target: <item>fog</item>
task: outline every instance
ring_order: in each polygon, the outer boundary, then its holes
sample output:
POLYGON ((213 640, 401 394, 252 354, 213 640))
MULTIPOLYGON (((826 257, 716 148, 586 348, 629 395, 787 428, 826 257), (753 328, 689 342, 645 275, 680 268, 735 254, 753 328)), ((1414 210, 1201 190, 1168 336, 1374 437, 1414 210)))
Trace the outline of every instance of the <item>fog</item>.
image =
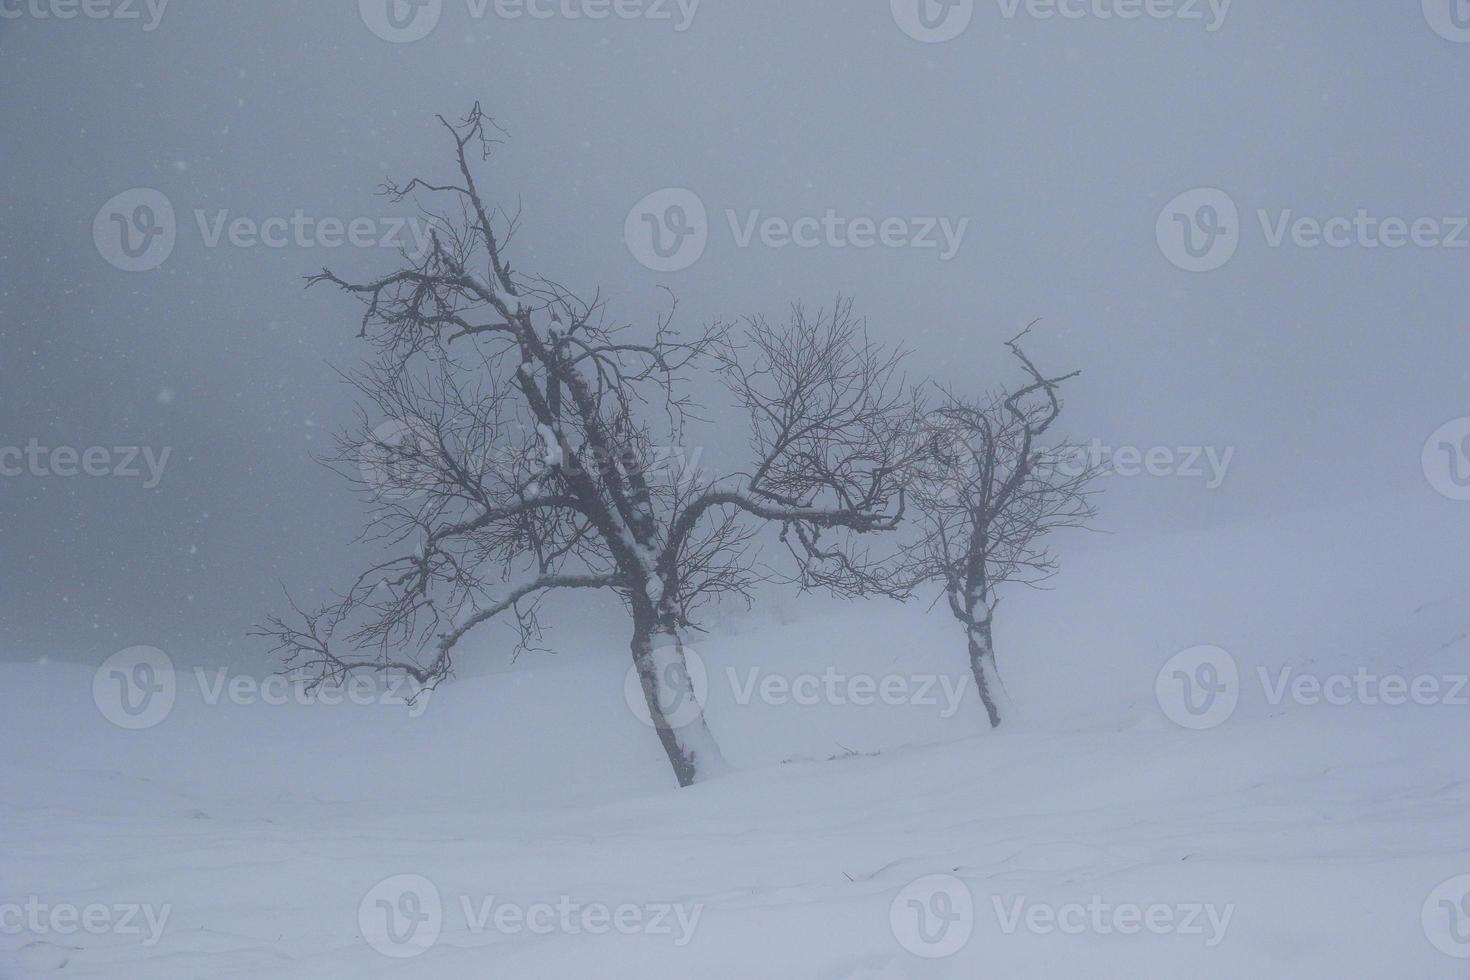
MULTIPOLYGON (((1347 4, 1313 0, 227 0, 0 0, 0 666, 95 665, 125 648, 158 647, 180 664, 274 664, 252 627, 287 608, 283 589, 308 604, 329 600, 374 560, 360 534, 368 505, 322 462, 360 401, 342 379, 370 356, 354 298, 305 280, 325 267, 356 283, 388 274, 428 241, 433 194, 394 200, 384 184, 458 182, 449 130, 478 104, 497 126, 491 157, 473 162, 482 193, 519 222, 506 250, 516 270, 604 300, 607 317, 646 337, 664 315, 685 331, 851 301, 873 341, 907 349, 906 378, 970 396, 1026 383, 1005 343, 1023 330, 1035 363, 1069 379, 1055 432, 1106 466, 1091 530, 1058 537, 1055 593, 1020 593, 999 628, 1028 658, 1007 666, 1020 709, 1051 742, 997 741, 1017 811, 991 814, 989 797, 953 803, 1019 835, 1031 785, 1024 760, 1077 760, 1060 807, 1081 815, 1133 754, 1109 739, 1139 722, 1156 668, 1189 643, 1225 644, 1245 663, 1311 664, 1335 651, 1359 666, 1388 651, 1464 667, 1460 540, 1470 506, 1470 159, 1470 10, 1464 0, 1347 4)), ((460 661, 463 674, 529 671, 516 687, 448 687, 452 727, 414 730, 426 752, 549 722, 543 704, 564 697, 578 725, 620 713, 628 629, 612 598, 558 598, 548 648, 526 656, 486 638, 460 661), (583 675, 550 651, 586 656, 583 675)), ((935 589, 902 614, 782 596, 756 617, 723 608, 707 622, 715 662, 747 663, 760 643, 823 666, 824 643, 883 660, 958 642, 935 589)), ((652 737, 636 726, 600 747, 637 763, 560 751, 557 737, 476 777, 427 769, 409 796, 434 796, 438 782, 561 805, 648 795, 671 786, 652 737)), ((836 757, 882 756, 831 799, 878 779, 916 799, 939 791, 886 770, 894 748, 944 742, 942 770, 991 733, 964 713, 938 727, 762 727, 764 742, 746 742, 732 709, 713 725, 741 769, 836 757)), ((1276 777, 1311 811, 1320 747, 1369 729, 1301 725, 1282 734, 1251 728, 1216 755, 1222 787, 1276 777), (1242 761, 1281 752, 1271 777, 1242 761)), ((1463 779, 1443 731, 1415 728, 1384 735, 1383 779, 1353 788, 1363 800, 1463 779)), ((749 467, 748 419, 710 374, 693 373, 690 392, 704 409, 685 449, 722 473, 749 467)), ((739 776, 699 806, 740 815, 746 798, 798 815, 811 785, 785 768, 739 776)), ((75 688, 49 672, 36 677, 24 738, 63 724, 75 688)), ((125 743, 57 730, 76 767, 141 772, 125 743)), ((1263 939, 1213 973, 1339 964, 1263 939)), ((373 777, 326 783, 262 768, 262 791, 350 801, 373 777)), ((910 976, 884 959, 808 960, 792 955, 790 976, 910 976)), ((1423 873, 1405 866, 1382 895, 1402 904, 1416 954, 1423 873)), ((1206 751, 1152 747, 1159 785, 1182 786, 1206 751)), ((208 712, 171 719, 188 750, 233 739, 208 712)), ((1394 826, 1419 840, 1450 839, 1436 812, 1394 826)), ((703 868, 697 886, 741 894, 751 881, 703 868)), ((367 725, 332 731, 345 747, 394 737, 367 725)), ((730 929, 732 951, 757 946, 715 908, 715 929, 730 929)), ((802 888, 858 869, 814 864, 802 888)), ((1115 975, 1166 963, 1144 948, 1115 975)), ((900 848, 915 830, 874 817, 900 848)), ((856 951, 872 924, 841 919, 856 951)), ((1258 891, 1306 895, 1310 887, 1287 879, 1258 891)), ((233 771, 200 748, 195 771, 233 771)), ((1370 857, 1369 832, 1342 852, 1370 857)), ((271 975, 260 960, 232 975, 271 975)))
POLYGON ((905 36, 883 3, 702 3, 687 26, 673 4, 632 20, 476 16, 461 0, 450 0, 434 32, 414 43, 387 43, 370 32, 351 3, 172 3, 150 31, 147 7, 137 19, 0 19, 0 126, 5 236, 0 252, 0 401, 8 445, 170 447, 164 480, 6 478, 3 488, 5 638, 33 651, 102 652, 128 642, 228 645, 274 600, 277 579, 305 587, 335 576, 356 521, 350 497, 308 457, 347 418, 349 402, 329 366, 353 367, 356 313, 336 296, 302 292, 302 277, 327 263, 362 273, 386 270, 387 249, 210 245, 199 218, 381 218, 413 214, 373 195, 383 179, 444 175, 451 162, 433 115, 460 116, 478 99, 509 134, 484 178, 498 201, 524 209, 518 264, 581 289, 602 288, 617 320, 644 321, 672 288, 684 326, 853 296, 876 337, 912 345, 914 371, 982 388, 1008 379, 1001 342, 1038 317, 1038 348, 1051 363, 1085 371, 1072 397, 1069 432, 1107 445, 1234 448, 1227 480, 1213 491, 1192 478, 1114 481, 1103 525, 1122 534, 1226 521, 1418 487, 1422 440, 1463 409, 1467 357, 1465 251, 1452 248, 1271 247, 1257 216, 1449 218, 1466 210, 1465 48, 1434 35, 1417 11, 1378 6, 1234 4, 1217 30, 1206 6, 1199 20, 1039 19, 983 3, 959 38, 930 45, 905 36), (968 220, 959 252, 945 262, 941 249, 741 246, 727 218, 822 216, 968 220), (623 244, 624 218, 642 196, 666 186, 695 190, 711 214, 710 246, 693 267, 664 275, 642 267, 623 244), (1221 187, 1240 207, 1243 242, 1230 263, 1208 274, 1183 272, 1160 253, 1154 223, 1169 198, 1195 187, 1221 187), (178 245, 154 272, 122 273, 100 257, 90 227, 109 197, 137 186, 160 190, 178 211, 178 245))

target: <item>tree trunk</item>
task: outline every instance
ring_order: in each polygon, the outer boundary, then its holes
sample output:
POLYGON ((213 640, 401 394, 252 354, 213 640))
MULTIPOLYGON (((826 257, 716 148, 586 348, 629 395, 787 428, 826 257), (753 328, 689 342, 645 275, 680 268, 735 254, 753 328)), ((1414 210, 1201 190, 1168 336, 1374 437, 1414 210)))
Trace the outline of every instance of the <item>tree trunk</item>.
MULTIPOLYGON (((697 695, 683 644, 677 633, 636 626, 631 647, 650 717, 681 787, 686 787, 731 771, 704 719, 702 703, 697 695)), ((694 673, 704 677, 703 664, 697 664, 694 673)))
POLYGON ((997 671, 990 624, 986 622, 967 630, 970 662, 979 695, 985 707, 992 728, 999 728, 1003 712, 1009 714, 1009 700, 997 671))

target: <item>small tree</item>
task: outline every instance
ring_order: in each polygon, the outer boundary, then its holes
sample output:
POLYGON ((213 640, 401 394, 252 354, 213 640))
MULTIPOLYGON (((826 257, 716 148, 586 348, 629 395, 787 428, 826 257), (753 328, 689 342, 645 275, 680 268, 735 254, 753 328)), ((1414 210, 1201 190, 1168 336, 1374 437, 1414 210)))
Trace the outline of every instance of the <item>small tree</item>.
POLYGON ((514 271, 505 251, 518 219, 492 208, 478 188, 470 156, 489 156, 493 123, 477 106, 458 125, 439 119, 454 138, 458 176, 448 185, 415 180, 386 190, 397 201, 418 193, 446 200, 452 211, 430 215, 437 228, 427 253, 381 279, 354 283, 327 270, 309 279, 359 297, 365 305, 360 332, 378 352, 370 367, 351 378, 369 407, 330 461, 373 503, 367 538, 402 552, 370 565, 331 605, 271 619, 257 631, 272 638, 288 663, 335 680, 354 670, 402 671, 429 688, 451 675, 459 643, 486 623, 509 622, 525 648, 540 638, 543 601, 555 592, 606 590, 620 599, 630 618, 631 652, 651 717, 680 786, 719 774, 727 765, 703 717, 673 719, 673 709, 693 698, 682 639, 701 603, 723 596, 745 597, 764 575, 749 558, 747 545, 763 523, 780 524, 803 566, 835 562, 840 552, 820 543, 825 532, 864 534, 895 529, 903 513, 903 481, 912 463, 905 434, 913 397, 896 374, 900 356, 871 344, 847 301, 812 317, 799 307, 778 327, 756 317, 737 331, 720 322, 686 339, 672 328, 672 311, 641 335, 606 321, 601 299, 583 300, 551 280, 514 271), (682 445, 689 416, 688 375, 702 367, 724 382, 749 415, 753 457, 742 473, 694 477, 659 464, 665 447, 682 445))
POLYGON ((952 614, 964 629, 972 673, 993 728, 1001 725, 1006 697, 997 669, 992 627, 1002 588, 1009 583, 1039 585, 1056 571, 1056 558, 1043 542, 1057 528, 1085 526, 1094 514, 1091 484, 1097 472, 1076 447, 1039 445, 1062 411, 1057 389, 1080 372, 1050 379, 1041 373, 1020 346, 1029 328, 1006 344, 1030 379, 1024 386, 980 400, 968 400, 945 390, 938 406, 927 411, 922 429, 928 452, 921 476, 910 491, 918 514, 918 539, 906 548, 903 577, 910 583, 940 583, 952 614))

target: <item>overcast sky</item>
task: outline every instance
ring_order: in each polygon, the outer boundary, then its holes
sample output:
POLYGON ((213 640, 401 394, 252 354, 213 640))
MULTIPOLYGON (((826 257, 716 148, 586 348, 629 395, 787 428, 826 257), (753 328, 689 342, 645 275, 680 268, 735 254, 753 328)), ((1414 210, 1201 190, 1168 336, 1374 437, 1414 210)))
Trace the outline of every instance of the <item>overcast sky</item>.
MULTIPOLYGON (((1129 0, 1086 0, 1065 18, 1002 0, 917 11, 918 0, 622 0, 611 17, 597 0, 542 0, 543 17, 452 0, 391 25, 381 0, 172 0, 92 0, 104 18, 40 16, 71 12, 65 0, 0 0, 0 450, 38 449, 0 479, 0 650, 6 656, 102 656, 136 643, 176 650, 245 650, 244 628, 278 605, 277 581, 311 592, 343 584, 362 505, 311 458, 350 417, 351 400, 332 370, 357 362, 356 308, 338 293, 302 290, 302 277, 326 264, 358 276, 391 269, 390 249, 332 244, 331 222, 368 218, 374 245, 414 211, 373 195, 385 178, 449 177, 450 156, 433 114, 460 115, 479 99, 509 133, 481 179, 506 206, 524 208, 515 265, 606 296, 615 319, 646 323, 672 288, 687 326, 851 295, 877 338, 913 347, 912 372, 976 391, 1013 378, 1001 342, 1038 317, 1033 353, 1048 367, 1085 372, 1072 391, 1064 428, 1079 441, 1200 456, 1200 472, 1110 479, 1100 523, 1122 540, 1372 498, 1437 501, 1420 450, 1439 425, 1470 413, 1470 124, 1470 11, 1417 3, 1265 2, 1154 4, 1155 16, 1121 19, 1129 0), (637 231, 658 226, 671 246, 679 213, 696 235, 657 261, 637 231), (108 476, 70 475, 65 446, 108 476), (281 248, 257 242, 239 217, 287 240, 281 248), (1320 244, 1303 217, 1323 223, 1336 244, 1320 244)), ((733 420, 710 437, 720 454, 744 435, 733 420)))

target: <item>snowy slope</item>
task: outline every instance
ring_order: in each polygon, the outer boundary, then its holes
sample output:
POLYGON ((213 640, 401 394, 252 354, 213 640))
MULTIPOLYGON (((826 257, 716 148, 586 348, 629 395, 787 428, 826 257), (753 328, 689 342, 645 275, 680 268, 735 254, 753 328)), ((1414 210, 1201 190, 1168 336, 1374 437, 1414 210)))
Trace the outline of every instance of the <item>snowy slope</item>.
POLYGON ((786 615, 729 622, 696 646, 711 682, 706 714, 741 773, 675 792, 653 737, 623 701, 624 638, 465 677, 434 695, 417 717, 399 705, 209 704, 182 663, 176 705, 158 726, 123 732, 98 711, 87 666, 0 664, 6 752, 0 826, 0 926, 14 925, 30 906, 97 911, 97 933, 56 923, 0 931, 0 976, 169 980, 202 977, 826 978, 1027 977, 1452 977, 1470 974, 1449 915, 1460 895, 1436 887, 1470 872, 1470 705, 1271 702, 1257 668, 1326 677, 1357 671, 1448 679, 1467 671, 1470 590, 1443 579, 1454 544, 1404 529, 1360 540, 1380 573, 1368 583, 1345 565, 1339 581, 1303 580, 1298 572, 1372 514, 1338 514, 1138 543, 1104 542, 1079 549, 1054 593, 1014 597, 1000 642, 1020 721, 998 735, 983 730, 973 697, 866 704, 741 699, 750 677, 862 676, 959 685, 965 670, 943 610, 808 603, 786 615), (1228 649, 1241 674, 1238 708, 1218 726, 1195 732, 1170 722, 1156 700, 1155 677, 1173 654, 1200 643, 1228 649))

